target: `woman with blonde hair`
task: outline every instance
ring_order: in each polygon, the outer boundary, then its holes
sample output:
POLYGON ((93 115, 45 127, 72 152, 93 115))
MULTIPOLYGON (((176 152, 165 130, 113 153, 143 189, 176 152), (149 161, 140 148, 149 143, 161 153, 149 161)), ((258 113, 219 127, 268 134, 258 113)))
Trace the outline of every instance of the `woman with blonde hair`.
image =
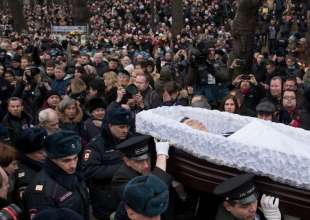
POLYGON ((117 96, 117 74, 115 72, 111 71, 104 73, 103 78, 104 78, 105 90, 105 100, 106 100, 108 104, 116 100, 117 96))
POLYGON ((73 78, 75 79, 72 79, 69 87, 69 96, 72 98, 77 100, 78 101, 83 105, 86 97, 87 91, 87 86, 85 82, 81 79, 77 78, 73 78))
POLYGON ((59 104, 57 108, 57 111, 59 115, 60 121, 60 126, 62 129, 75 131, 79 134, 80 134, 83 115, 83 112, 77 100, 73 99, 67 96, 63 98, 63 99, 59 104))

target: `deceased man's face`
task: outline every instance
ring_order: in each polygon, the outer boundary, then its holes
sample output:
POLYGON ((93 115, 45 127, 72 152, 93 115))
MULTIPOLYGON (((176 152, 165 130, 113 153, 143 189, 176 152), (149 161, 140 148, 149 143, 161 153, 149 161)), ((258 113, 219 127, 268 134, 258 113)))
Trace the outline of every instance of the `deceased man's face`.
POLYGON ((191 119, 187 119, 183 121, 183 123, 193 128, 194 129, 200 130, 206 132, 208 132, 208 130, 202 123, 197 120, 191 119))

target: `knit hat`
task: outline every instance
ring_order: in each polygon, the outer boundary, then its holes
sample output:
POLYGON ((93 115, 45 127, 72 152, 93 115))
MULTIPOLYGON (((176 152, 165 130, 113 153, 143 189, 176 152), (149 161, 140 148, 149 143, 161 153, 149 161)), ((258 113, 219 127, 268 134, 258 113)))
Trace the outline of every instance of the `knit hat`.
POLYGON ((48 135, 46 130, 42 128, 26 128, 28 129, 24 129, 21 134, 17 139, 16 143, 16 147, 18 151, 26 154, 35 152, 41 150, 43 147, 43 142, 47 136, 48 135))
POLYGON ((53 159, 61 158, 74 155, 79 153, 81 150, 81 145, 80 138, 78 134, 72 131, 66 130, 61 130, 49 136, 47 136, 47 137, 43 143, 43 145, 45 148, 47 155, 48 158, 53 159))
POLYGON ((163 182, 157 177, 153 175, 147 176, 140 176, 136 177, 127 183, 124 189, 123 194, 123 200, 125 204, 136 212, 145 216, 152 217, 160 215, 167 209, 169 200, 169 191, 167 185, 163 182))

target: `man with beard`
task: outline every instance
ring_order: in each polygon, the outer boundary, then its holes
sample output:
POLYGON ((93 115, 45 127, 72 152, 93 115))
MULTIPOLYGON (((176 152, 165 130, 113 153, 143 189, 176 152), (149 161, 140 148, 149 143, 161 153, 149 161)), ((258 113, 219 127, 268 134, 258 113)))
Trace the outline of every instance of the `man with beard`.
POLYGON ((125 140, 131 135, 129 131, 132 121, 130 116, 130 112, 120 107, 116 107, 108 111, 103 124, 101 133, 92 139, 86 148, 84 152, 83 160, 81 165, 81 169, 87 179, 90 192, 91 201, 95 218, 102 220, 109 219, 110 215, 117 209, 117 203, 115 198, 111 190, 111 182, 113 175, 120 166, 122 162, 121 157, 115 146, 125 140))
POLYGON ((76 172, 78 159, 78 155, 81 150, 81 146, 80 137, 75 132, 62 130, 47 137, 43 143, 45 149, 47 154, 47 158, 42 170, 37 175, 32 182, 27 188, 22 199, 25 201, 25 207, 31 219, 39 212, 48 208, 68 208, 82 215, 85 220, 89 220, 89 199, 86 185, 81 177, 76 172))

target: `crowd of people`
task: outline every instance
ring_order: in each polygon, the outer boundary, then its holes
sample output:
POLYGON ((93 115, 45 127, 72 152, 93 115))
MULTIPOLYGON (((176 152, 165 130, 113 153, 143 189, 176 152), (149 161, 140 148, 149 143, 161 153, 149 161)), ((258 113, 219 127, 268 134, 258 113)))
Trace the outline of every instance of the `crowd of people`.
MULTIPOLYGON (((223 111, 262 119, 310 130, 310 46, 307 40, 307 12, 310 8, 309 1, 266 0, 261 3, 257 16, 257 26, 252 69, 243 70, 244 60, 231 57, 233 40, 231 32, 231 25, 238 5, 236 0, 183 0, 184 27, 179 35, 173 36, 171 30, 172 19, 171 2, 166 0, 126 1, 97 1, 89 1, 89 32, 86 36, 76 31, 61 36, 52 32, 51 25, 72 25, 71 8, 56 4, 25 6, 26 27, 24 33, 17 33, 12 29, 13 19, 8 9, 1 10, 0 29, 0 129, 1 141, 0 148, 1 198, 5 206, 15 202, 22 210, 24 218, 44 219, 47 215, 40 212, 49 208, 65 208, 59 211, 70 215, 72 210, 80 214, 82 219, 89 219, 90 203, 93 215, 98 219, 109 219, 114 212, 116 219, 142 219, 138 215, 155 216, 162 214, 162 219, 174 219, 178 216, 185 216, 184 212, 173 213, 167 202, 167 185, 173 188, 179 203, 188 203, 182 184, 166 173, 169 146, 167 142, 153 141, 151 137, 135 134, 135 115, 141 111, 163 106, 182 105, 223 111), (148 204, 144 196, 155 196, 146 190, 134 200, 130 196, 137 195, 139 183, 145 188, 155 187, 160 197, 148 204), (148 179, 136 179, 137 176, 152 174, 148 179), (160 180, 162 185, 152 183, 160 180), (155 158, 149 157, 152 150, 155 158)), ((256 212, 257 200, 254 206, 242 206, 251 210, 250 218, 256 212)), ((192 210, 189 219, 194 219, 196 207, 188 205, 192 210)), ((229 207, 234 207, 234 203, 228 203, 229 207)))

